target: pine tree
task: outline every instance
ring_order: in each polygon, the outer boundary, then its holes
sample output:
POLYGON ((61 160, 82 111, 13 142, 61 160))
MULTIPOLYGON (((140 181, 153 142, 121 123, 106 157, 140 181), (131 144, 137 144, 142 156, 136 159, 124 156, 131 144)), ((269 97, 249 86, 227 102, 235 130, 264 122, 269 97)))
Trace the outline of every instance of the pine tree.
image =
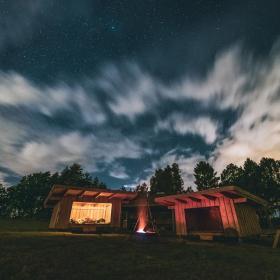
POLYGON ((8 200, 7 191, 1 183, 0 185, 0 216, 5 216, 7 213, 7 206, 8 200))
POLYGON ((178 164, 175 163, 171 165, 173 166, 168 165, 163 169, 157 169, 154 174, 151 178, 150 181, 150 191, 153 193, 157 193, 161 192, 167 194, 172 194, 179 193, 183 192, 183 186, 184 184, 178 164))
POLYGON ((243 171, 241 167, 238 167, 237 165, 230 163, 232 164, 228 164, 224 170, 222 172, 220 178, 221 176, 221 181, 220 185, 222 186, 231 185, 241 186, 242 182, 243 171))
POLYGON ((174 193, 182 193, 183 191, 184 182, 181 176, 181 170, 179 169, 179 165, 177 163, 173 163, 172 166, 172 181, 173 189, 174 193))
POLYGON ((219 182, 219 177, 215 176, 217 175, 217 171, 216 173, 213 168, 209 163, 204 161, 200 161, 196 166, 194 169, 195 184, 196 184, 198 190, 202 190, 212 188, 217 187, 219 182))
POLYGON ((147 193, 148 191, 148 187, 146 183, 144 181, 144 183, 137 185, 135 189, 136 192, 147 193))

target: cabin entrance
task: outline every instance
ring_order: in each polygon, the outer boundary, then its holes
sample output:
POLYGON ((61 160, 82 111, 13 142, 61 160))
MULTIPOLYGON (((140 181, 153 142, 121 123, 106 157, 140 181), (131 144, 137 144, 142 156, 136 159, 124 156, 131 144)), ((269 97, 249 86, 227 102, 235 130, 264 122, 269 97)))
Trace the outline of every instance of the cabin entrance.
POLYGON ((219 206, 213 207, 195 208, 187 209, 186 208, 185 213, 187 228, 188 232, 223 232, 223 226, 219 206))

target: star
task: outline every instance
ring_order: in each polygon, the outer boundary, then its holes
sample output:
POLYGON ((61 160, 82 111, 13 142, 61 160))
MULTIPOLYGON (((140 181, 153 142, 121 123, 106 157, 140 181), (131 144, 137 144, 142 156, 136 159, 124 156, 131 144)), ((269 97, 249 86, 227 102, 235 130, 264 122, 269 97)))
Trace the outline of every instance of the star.
POLYGON ((117 30, 116 26, 112 25, 114 26, 110 26, 112 27, 110 28, 112 32, 116 32, 117 30))

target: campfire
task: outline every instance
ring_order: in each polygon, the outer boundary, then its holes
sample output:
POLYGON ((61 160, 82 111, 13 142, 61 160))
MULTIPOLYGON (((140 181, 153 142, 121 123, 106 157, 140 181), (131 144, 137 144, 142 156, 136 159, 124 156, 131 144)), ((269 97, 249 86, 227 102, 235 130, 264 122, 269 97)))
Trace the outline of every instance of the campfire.
POLYGON ((148 196, 144 196, 140 197, 138 202, 137 213, 138 217, 134 230, 137 234, 149 234, 149 235, 157 233, 154 221, 153 220, 149 204, 148 196))

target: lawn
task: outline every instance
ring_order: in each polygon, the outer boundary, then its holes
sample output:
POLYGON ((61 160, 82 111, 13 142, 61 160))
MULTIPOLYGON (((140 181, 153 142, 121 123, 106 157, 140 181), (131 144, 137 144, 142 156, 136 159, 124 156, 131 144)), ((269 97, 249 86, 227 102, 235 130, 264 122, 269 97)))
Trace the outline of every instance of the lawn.
POLYGON ((128 236, 108 235, 81 235, 47 231, 47 223, 32 221, 6 221, 0 220, 0 279, 26 279, 30 280, 51 279, 140 279, 208 279, 280 279, 280 249, 274 250, 268 247, 253 245, 229 245, 218 243, 213 243, 167 240, 161 240, 150 242, 136 240, 128 236))

